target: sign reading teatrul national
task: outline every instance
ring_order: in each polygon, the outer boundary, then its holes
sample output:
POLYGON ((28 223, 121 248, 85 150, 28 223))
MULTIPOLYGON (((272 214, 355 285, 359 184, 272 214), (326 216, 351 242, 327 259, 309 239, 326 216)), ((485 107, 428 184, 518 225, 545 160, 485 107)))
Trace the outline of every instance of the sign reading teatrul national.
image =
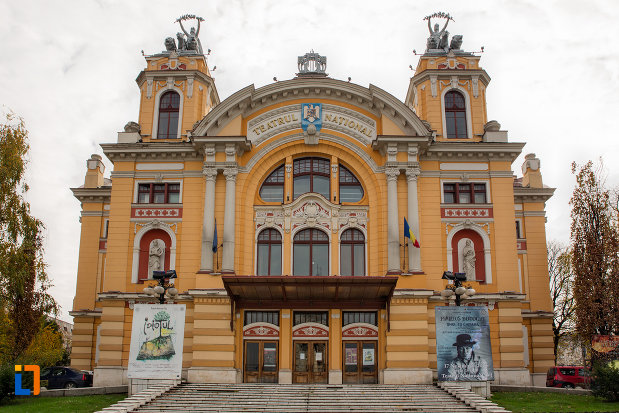
POLYGON ((162 379, 181 379, 184 331, 186 308, 185 304, 136 304, 134 308, 131 341, 128 368, 128 378, 137 379, 157 378, 162 379))
POLYGON ((494 380, 488 311, 487 307, 460 306, 456 307, 435 307, 437 359, 438 381, 485 381, 494 380))

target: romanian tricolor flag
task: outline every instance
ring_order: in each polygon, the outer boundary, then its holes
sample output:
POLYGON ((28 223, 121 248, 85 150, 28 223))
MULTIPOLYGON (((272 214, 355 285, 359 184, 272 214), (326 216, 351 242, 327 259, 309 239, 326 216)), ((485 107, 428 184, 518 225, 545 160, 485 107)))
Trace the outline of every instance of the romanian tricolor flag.
POLYGON ((414 247, 419 248, 420 248, 420 244, 411 230, 407 221, 405 217, 404 219, 404 236, 409 238, 414 247))

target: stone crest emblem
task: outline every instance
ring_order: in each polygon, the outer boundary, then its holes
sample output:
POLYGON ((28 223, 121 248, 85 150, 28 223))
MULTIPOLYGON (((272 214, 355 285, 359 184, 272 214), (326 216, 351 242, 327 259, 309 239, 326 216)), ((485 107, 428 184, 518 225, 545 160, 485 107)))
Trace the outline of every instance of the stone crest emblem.
POLYGON ((322 126, 322 104, 318 103, 303 103, 301 109, 301 123, 302 129, 306 138, 306 143, 311 144, 318 144, 317 140, 318 134, 322 126))

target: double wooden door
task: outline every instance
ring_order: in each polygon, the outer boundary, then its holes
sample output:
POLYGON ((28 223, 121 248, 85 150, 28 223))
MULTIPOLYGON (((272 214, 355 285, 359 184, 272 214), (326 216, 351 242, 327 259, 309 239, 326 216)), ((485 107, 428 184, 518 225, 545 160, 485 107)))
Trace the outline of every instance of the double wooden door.
POLYGON ((377 341, 343 341, 343 384, 373 384, 378 383, 377 368, 377 341))
POLYGON ((294 349, 293 383, 328 383, 328 366, 327 341, 295 341, 293 345, 294 349))
POLYGON ((253 341, 245 340, 244 365, 244 383, 278 383, 278 341, 265 341, 259 340, 253 341))

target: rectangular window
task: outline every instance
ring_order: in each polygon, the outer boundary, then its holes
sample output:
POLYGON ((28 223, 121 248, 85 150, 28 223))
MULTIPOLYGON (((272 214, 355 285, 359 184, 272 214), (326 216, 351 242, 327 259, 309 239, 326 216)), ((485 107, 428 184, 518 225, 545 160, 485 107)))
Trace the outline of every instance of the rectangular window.
POLYGON ((378 327, 377 320, 377 312, 343 312, 343 326, 355 323, 364 323, 373 325, 378 327))
POLYGON ((465 204, 483 204, 487 203, 486 190, 486 183, 443 183, 443 195, 444 203, 465 204))
POLYGON ((108 237, 109 219, 105 219, 104 222, 102 237, 102 238, 106 239, 108 237))
POLYGON ((244 311, 244 326, 254 323, 260 322, 263 323, 269 323, 274 325, 279 326, 279 311, 244 311))
POLYGON ((520 225, 520 221, 516 220, 515 223, 516 228, 516 232, 517 238, 522 238, 522 234, 520 225))
POLYGON ((295 311, 293 317, 293 326, 305 323, 316 323, 328 326, 328 312, 324 311, 319 312, 313 311, 315 312, 299 312, 295 311))
POLYGON ((138 186, 138 193, 137 202, 140 203, 165 204, 176 204, 180 203, 180 183, 140 183, 138 186))

